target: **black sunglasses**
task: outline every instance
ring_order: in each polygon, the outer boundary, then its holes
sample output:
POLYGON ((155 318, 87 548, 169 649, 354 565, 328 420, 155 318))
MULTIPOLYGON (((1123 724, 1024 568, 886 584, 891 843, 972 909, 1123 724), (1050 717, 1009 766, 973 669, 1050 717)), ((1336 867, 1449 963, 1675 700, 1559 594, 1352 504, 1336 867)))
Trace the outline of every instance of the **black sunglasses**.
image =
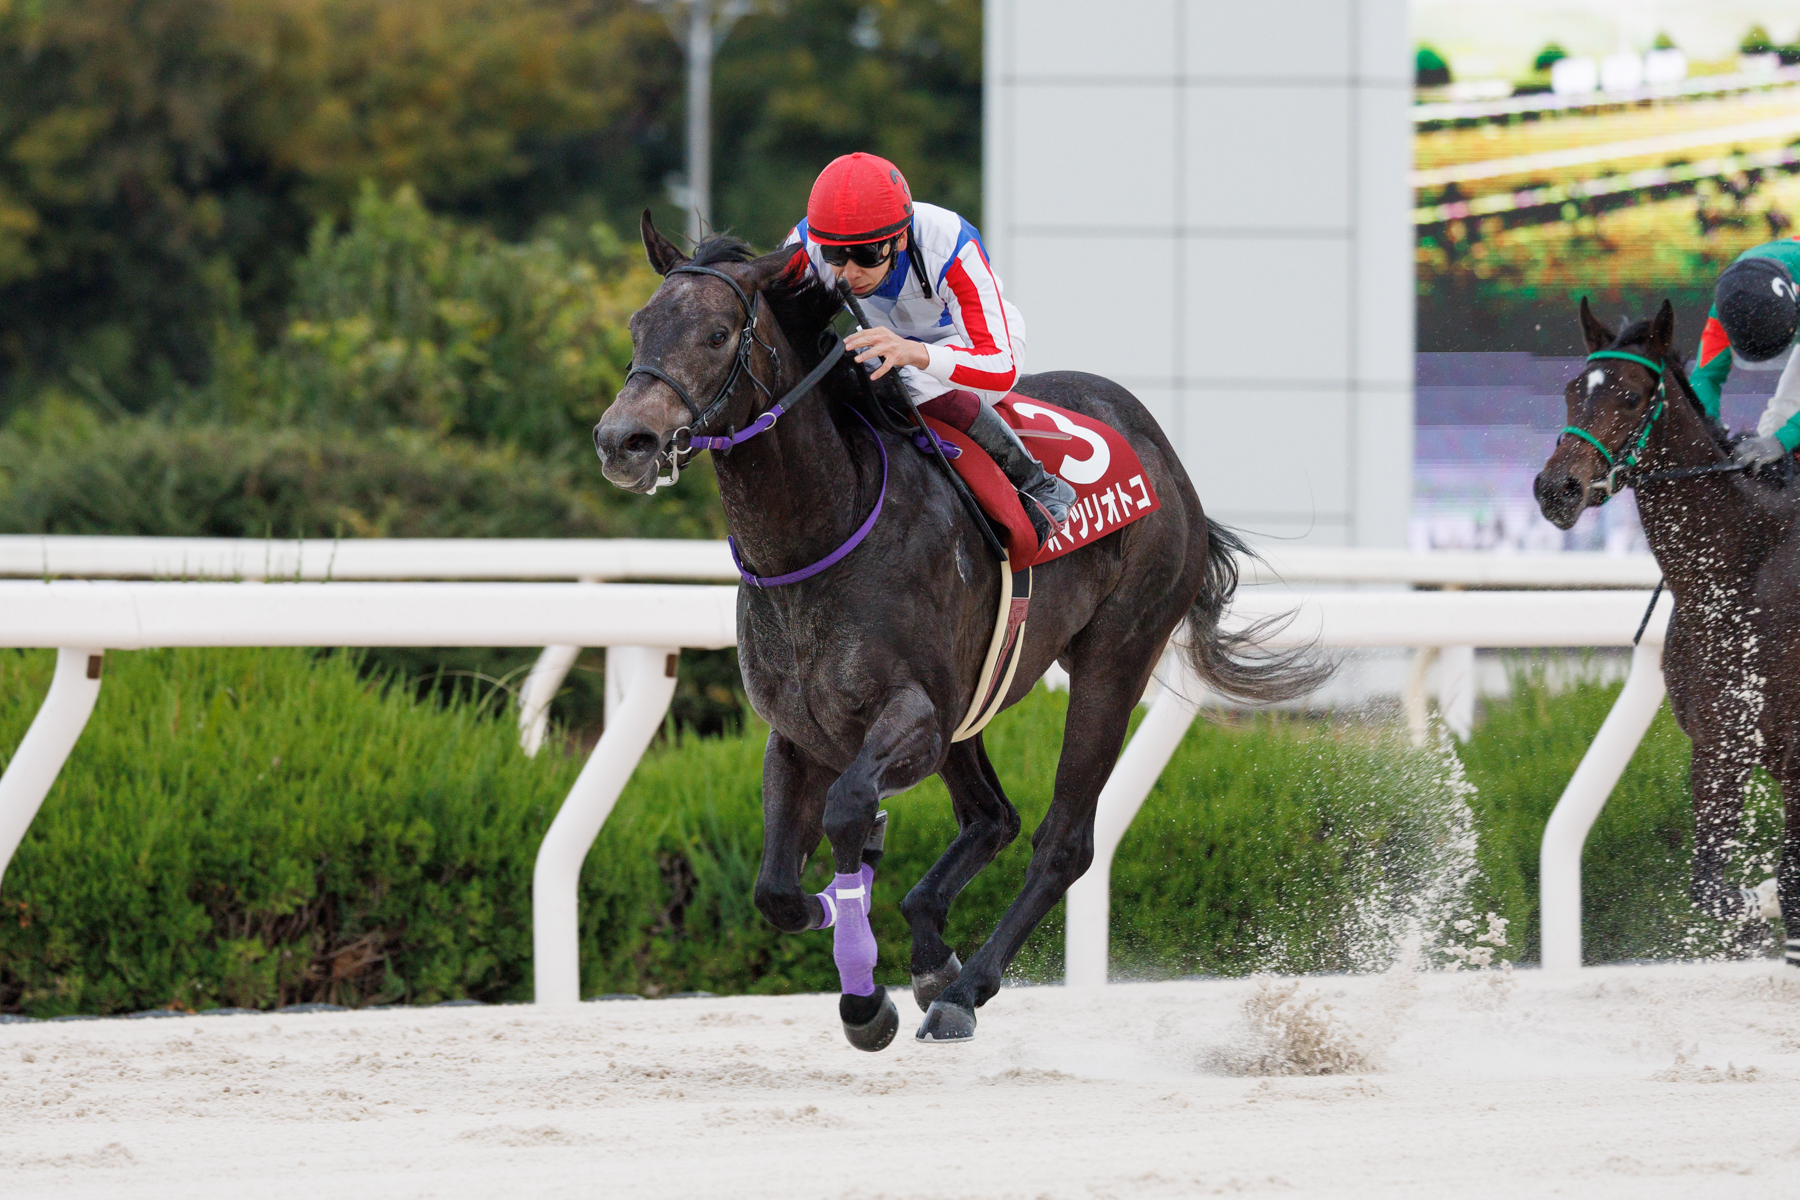
POLYGON ((825 262, 835 267, 842 267, 849 261, 853 261, 860 267, 867 269, 875 268, 885 262, 892 255, 892 241, 851 245, 824 245, 819 248, 825 262))

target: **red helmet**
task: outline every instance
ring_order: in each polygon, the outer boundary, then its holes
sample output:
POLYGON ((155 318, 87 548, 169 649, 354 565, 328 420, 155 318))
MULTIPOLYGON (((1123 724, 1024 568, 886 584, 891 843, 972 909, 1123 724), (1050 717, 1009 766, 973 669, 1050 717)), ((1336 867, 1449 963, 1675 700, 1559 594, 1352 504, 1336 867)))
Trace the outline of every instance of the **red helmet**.
POLYGON ((881 241, 894 236, 911 225, 913 209, 909 187, 898 168, 882 157, 859 152, 835 158, 821 173, 812 188, 807 208, 808 235, 815 244, 852 245, 881 241))

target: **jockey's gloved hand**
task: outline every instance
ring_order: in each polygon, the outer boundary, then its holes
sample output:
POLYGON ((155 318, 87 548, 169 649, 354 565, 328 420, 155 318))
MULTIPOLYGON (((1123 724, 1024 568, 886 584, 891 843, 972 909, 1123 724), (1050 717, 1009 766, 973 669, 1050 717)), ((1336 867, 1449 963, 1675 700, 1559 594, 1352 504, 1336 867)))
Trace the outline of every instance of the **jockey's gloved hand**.
POLYGON ((1774 437, 1759 437, 1742 442, 1735 450, 1735 457, 1737 462, 1750 465, 1762 465, 1775 462, 1789 453, 1780 440, 1774 437))

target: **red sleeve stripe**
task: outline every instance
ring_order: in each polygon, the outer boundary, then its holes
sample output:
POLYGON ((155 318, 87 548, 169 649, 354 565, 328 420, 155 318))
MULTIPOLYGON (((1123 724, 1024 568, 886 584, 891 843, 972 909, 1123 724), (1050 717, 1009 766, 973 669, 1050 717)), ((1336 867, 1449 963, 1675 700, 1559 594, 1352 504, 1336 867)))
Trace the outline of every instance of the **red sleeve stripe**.
POLYGON ((1722 352, 1730 348, 1729 338, 1717 316, 1709 316, 1704 327, 1700 346, 1699 365, 1703 367, 1707 365, 1722 352))
POLYGON ((956 362, 949 379, 952 383, 979 391, 1009 392, 1017 378, 1017 368, 1012 358, 1009 332, 998 287, 977 247, 973 258, 978 270, 971 272, 967 245, 963 253, 950 263, 944 276, 957 311, 953 314, 970 340, 970 347, 945 346, 956 362), (999 340, 992 334, 998 328, 999 340))

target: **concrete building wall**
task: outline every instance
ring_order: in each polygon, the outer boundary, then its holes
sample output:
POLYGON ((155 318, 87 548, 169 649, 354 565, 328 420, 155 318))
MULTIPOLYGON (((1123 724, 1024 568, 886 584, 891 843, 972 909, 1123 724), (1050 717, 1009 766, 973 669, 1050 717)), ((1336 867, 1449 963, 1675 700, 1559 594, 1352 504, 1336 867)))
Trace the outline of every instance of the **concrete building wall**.
POLYGON ((986 0, 983 239, 998 272, 1029 323, 1028 371, 1080 368, 1127 385, 1152 409, 1178 447, 1209 513, 1256 535, 1302 538, 1305 545, 1403 546, 1411 492, 1414 345, 1410 157, 1411 58, 1405 0, 1114 0, 986 0))

